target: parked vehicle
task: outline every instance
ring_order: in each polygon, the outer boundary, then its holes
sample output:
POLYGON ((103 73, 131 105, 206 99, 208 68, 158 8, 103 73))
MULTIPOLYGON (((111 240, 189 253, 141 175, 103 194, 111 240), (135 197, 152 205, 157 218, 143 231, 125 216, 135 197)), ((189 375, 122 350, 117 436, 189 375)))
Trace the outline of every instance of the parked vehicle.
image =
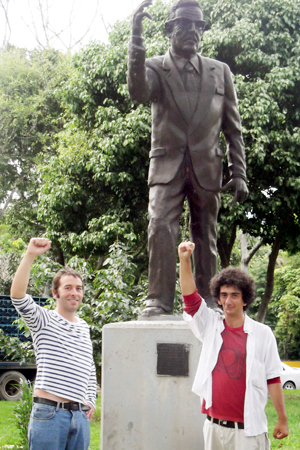
POLYGON ((283 388, 286 389, 291 390, 296 389, 300 389, 300 368, 295 367, 291 367, 288 365, 284 363, 282 363, 282 367, 283 371, 281 375, 281 380, 283 388))
MULTIPOLYGON (((22 363, 15 361, 10 361, 0 349, 0 400, 13 401, 20 400, 22 393, 20 383, 20 381, 25 380, 34 381, 36 374, 36 365, 28 362, 22 363)), ((27 340, 20 332, 17 326, 12 323, 19 317, 19 315, 13 306, 9 296, 0 296, 0 327, 4 332, 6 334, 13 337, 19 337, 22 341, 27 340)), ((46 298, 34 297, 34 300, 43 307, 47 299, 46 298)))

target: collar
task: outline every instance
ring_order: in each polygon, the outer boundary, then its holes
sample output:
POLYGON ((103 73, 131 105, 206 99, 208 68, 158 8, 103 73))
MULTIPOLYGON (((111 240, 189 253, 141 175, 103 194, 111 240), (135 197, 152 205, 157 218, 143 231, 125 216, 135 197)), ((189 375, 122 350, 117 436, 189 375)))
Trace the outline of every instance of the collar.
POLYGON ((249 334, 253 332, 253 322, 256 323, 246 314, 244 314, 245 318, 244 323, 244 332, 249 334))
POLYGON ((188 61, 191 63, 199 75, 200 75, 200 62, 197 54, 196 54, 189 60, 178 55, 174 53, 174 52, 170 47, 170 52, 175 64, 179 71, 181 73, 185 66, 188 61))

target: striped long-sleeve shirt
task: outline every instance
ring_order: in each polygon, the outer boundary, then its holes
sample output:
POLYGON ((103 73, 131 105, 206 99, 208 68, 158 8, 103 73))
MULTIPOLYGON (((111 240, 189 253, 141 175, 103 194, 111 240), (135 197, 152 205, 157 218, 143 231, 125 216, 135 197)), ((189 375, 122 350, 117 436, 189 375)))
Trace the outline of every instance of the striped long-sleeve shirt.
POLYGON ((78 318, 78 322, 71 322, 67 320, 55 311, 43 308, 36 304, 30 296, 26 295, 23 299, 16 299, 12 298, 12 303, 23 318, 31 333, 35 351, 37 367, 37 374, 34 387, 58 396, 82 403, 89 402, 95 407, 96 393, 96 376, 90 332, 88 324, 82 319, 78 318))

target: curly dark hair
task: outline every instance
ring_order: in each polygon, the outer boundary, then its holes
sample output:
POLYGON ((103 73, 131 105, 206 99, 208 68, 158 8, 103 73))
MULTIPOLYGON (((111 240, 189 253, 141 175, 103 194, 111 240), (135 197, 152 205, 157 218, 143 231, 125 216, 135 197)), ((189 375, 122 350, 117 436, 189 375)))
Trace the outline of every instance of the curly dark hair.
POLYGON ((58 271, 55 275, 53 279, 53 289, 56 293, 58 289, 60 284, 60 280, 63 276, 68 275, 70 275, 76 278, 79 278, 82 282, 83 283, 82 277, 81 277, 80 273, 73 269, 69 267, 64 267, 58 271))
POLYGON ((199 7, 199 8, 202 13, 202 8, 197 0, 178 0, 171 4, 167 14, 167 19, 165 23, 165 29, 168 36, 172 31, 173 27, 173 23, 172 22, 175 17, 176 13, 176 10, 182 7, 191 7, 189 6, 199 7))
POLYGON ((244 311, 249 307, 254 300, 256 296, 256 292, 255 285, 253 278, 248 275, 245 271, 239 268, 233 267, 229 267, 224 269, 218 274, 213 277, 210 282, 210 291, 216 302, 219 300, 220 288, 225 285, 230 286, 235 286, 242 292, 242 296, 243 302, 247 304, 243 307, 244 311))

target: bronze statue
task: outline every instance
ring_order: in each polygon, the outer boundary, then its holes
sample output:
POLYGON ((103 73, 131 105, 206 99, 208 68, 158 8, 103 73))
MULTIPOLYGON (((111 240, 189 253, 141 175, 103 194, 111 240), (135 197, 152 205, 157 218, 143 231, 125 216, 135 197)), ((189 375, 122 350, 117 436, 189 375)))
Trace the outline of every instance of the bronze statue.
POLYGON ((152 18, 144 9, 152 4, 152 0, 144 0, 133 15, 131 40, 129 45, 128 84, 131 99, 137 103, 151 102, 152 112, 152 137, 149 173, 149 216, 148 239, 149 263, 149 289, 144 316, 172 314, 176 279, 176 247, 179 230, 179 221, 185 197, 189 202, 191 239, 195 243, 194 260, 196 287, 209 305, 213 305, 208 286, 210 280, 217 270, 217 218, 220 201, 220 192, 231 188, 235 191, 233 203, 244 201, 247 196, 245 155, 236 95, 229 67, 225 64, 198 54, 198 48, 205 25, 201 8, 197 0, 179 0, 172 4, 169 10, 165 27, 171 46, 165 55, 147 59, 142 37, 142 23, 144 17, 152 18), (222 130, 227 143, 227 157, 231 179, 222 189, 222 165, 223 153, 219 144, 219 135, 222 130))

